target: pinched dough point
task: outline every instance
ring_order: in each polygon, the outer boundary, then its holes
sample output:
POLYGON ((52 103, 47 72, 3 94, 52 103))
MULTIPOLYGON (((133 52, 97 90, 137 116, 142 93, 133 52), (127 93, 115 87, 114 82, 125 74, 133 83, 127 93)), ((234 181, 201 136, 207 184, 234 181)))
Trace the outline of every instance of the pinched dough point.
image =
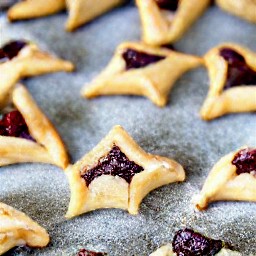
POLYGON ((0 255, 6 252, 12 248, 16 246, 26 245, 32 247, 40 247, 38 248, 44 247, 48 244, 50 239, 48 234, 46 230, 40 226, 27 216, 23 213, 7 205, 0 203, 0 255))
POLYGON ((251 0, 216 0, 217 5, 225 11, 229 12, 229 13, 237 16, 250 22, 255 23, 256 23, 256 2, 251 0))
POLYGON ((175 11, 163 9, 160 8, 155 0, 136 0, 140 15, 142 26, 142 38, 144 42, 150 45, 162 45, 171 43, 178 40, 201 15, 204 11, 210 4, 210 0, 185 0, 179 1, 178 9, 175 11))
POLYGON ((211 120, 229 113, 239 113, 256 111, 256 54, 248 49, 239 45, 231 43, 224 43, 210 50, 204 57, 206 67, 207 67, 210 80, 210 86, 208 94, 202 107, 200 113, 202 120, 211 120))
POLYGON ((96 17, 123 3, 125 1, 123 0, 67 0, 67 8, 69 12, 69 16, 68 20, 66 24, 66 30, 68 31, 72 31, 84 24, 92 20, 96 17))
POLYGON ((12 101, 16 109, 20 112, 26 123, 30 134, 36 141, 32 141, 24 138, 20 138, 0 135, 0 166, 25 162, 41 162, 54 164, 62 168, 66 168, 69 162, 68 156, 63 143, 60 137, 54 127, 37 105, 25 87, 21 85, 17 85, 12 92, 12 101))
POLYGON ((203 187, 199 195, 195 196, 192 201, 198 210, 202 210, 206 209, 208 205, 212 202, 217 201, 232 201, 230 200, 239 201, 247 201, 256 202, 256 192, 255 188, 256 184, 256 178, 255 174, 256 168, 256 149, 251 149, 246 147, 239 150, 231 153, 221 158, 213 167, 207 178, 203 187), (245 153, 241 161, 244 161, 245 168, 243 172, 239 173, 236 166, 234 164, 234 160, 239 152, 245 153), (245 159, 250 155, 246 152, 251 152, 250 151, 254 152, 254 156, 253 156, 255 160, 245 159), (247 171, 246 169, 249 165, 253 166, 253 160, 254 162, 254 167, 250 167, 247 171))
POLYGON ((117 49, 114 56, 106 68, 89 85, 85 85, 81 92, 82 96, 90 99, 98 96, 109 95, 133 95, 144 96, 150 99, 157 106, 162 107, 167 104, 170 92, 175 83, 183 74, 189 70, 199 66, 204 63, 201 58, 190 55, 183 54, 166 48, 159 48, 151 47, 141 43, 126 42, 120 45, 117 49))
MULTIPOLYGON (((74 65, 70 62, 60 59, 48 53, 43 51, 36 45, 32 43, 26 42, 22 48, 17 51, 15 45, 16 41, 10 43, 5 45, 1 50, 7 48, 8 50, 6 60, 0 63, 0 74, 1 78, 0 83, 1 90, 0 95, 0 106, 4 106, 8 102, 11 92, 19 80, 25 77, 29 77, 41 75, 49 73, 58 72, 63 71, 70 72, 74 70, 74 65), (14 45, 15 56, 8 56, 10 49, 9 45, 14 45)), ((22 40, 17 43, 23 42, 22 40)))
POLYGON ((22 1, 17 3, 9 9, 8 14, 7 14, 10 21, 13 21, 27 19, 36 18, 53 14, 61 11, 66 8, 65 7, 65 0, 25 0, 27 1, 22 1))

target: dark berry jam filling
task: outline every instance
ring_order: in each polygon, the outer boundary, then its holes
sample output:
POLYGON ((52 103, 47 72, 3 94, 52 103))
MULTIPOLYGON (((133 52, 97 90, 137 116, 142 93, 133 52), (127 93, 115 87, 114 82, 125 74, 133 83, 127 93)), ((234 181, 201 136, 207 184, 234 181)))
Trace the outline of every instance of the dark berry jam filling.
POLYGON ((78 254, 77 256, 104 256, 108 255, 106 253, 96 252, 90 251, 85 249, 81 249, 78 254))
POLYGON ((239 151, 235 156, 232 162, 232 164, 236 166, 237 169, 236 172, 238 175, 244 173, 253 173, 256 177, 256 148, 247 148, 239 151))
POLYGON ((216 254, 223 248, 223 244, 221 240, 216 240, 208 238, 204 236, 199 233, 195 232, 191 229, 185 228, 186 229, 179 230, 175 235, 172 243, 173 249, 173 250, 177 255, 178 256, 211 256, 216 254))
POLYGON ((131 49, 126 49, 122 56, 126 63, 126 70, 133 69, 135 69, 145 67, 153 63, 155 63, 164 59, 165 59, 165 56, 156 55, 152 55, 147 53, 138 51, 131 49))
POLYGON ((0 62, 8 61, 17 56, 21 49, 25 47, 27 44, 27 42, 23 41, 12 41, 2 47, 0 50, 0 62))
POLYGON ((129 160, 126 156, 120 149, 118 146, 114 145, 113 147, 108 154, 100 159, 99 160, 97 165, 91 169, 87 170, 88 169, 84 169, 81 176, 83 177, 86 182, 87 188, 93 180, 98 177, 102 175, 107 175, 118 176, 124 179, 127 183, 131 183, 131 181, 134 175, 143 171, 144 169, 140 166, 138 165, 134 162, 129 160))
POLYGON ((155 1, 161 10, 162 9, 173 11, 176 11, 178 9, 179 1, 180 0, 155 0, 155 1))
POLYGON ((29 131, 26 123, 22 115, 21 114, 18 110, 15 110, 8 113, 3 116, 2 120, 0 120, 0 135, 5 136, 18 137, 30 140, 35 141, 29 133, 29 131))
POLYGON ((244 85, 256 85, 256 72, 248 66, 244 57, 237 52, 231 49, 227 48, 224 48, 220 50, 220 56, 221 56, 227 61, 228 65, 228 71, 226 83, 224 87, 224 89, 228 89, 235 86, 244 85))

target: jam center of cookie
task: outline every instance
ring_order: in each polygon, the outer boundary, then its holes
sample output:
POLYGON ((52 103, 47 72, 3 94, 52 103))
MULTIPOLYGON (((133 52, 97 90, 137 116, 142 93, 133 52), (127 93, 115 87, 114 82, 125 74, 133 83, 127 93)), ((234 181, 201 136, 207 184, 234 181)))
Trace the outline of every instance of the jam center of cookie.
POLYGON ((220 50, 220 56, 221 56, 227 61, 228 65, 228 71, 226 83, 224 87, 224 90, 235 86, 244 85, 256 85, 256 72, 248 66, 244 57, 235 51, 231 49, 227 48, 224 48, 220 50))
POLYGON ((180 0, 155 0, 155 1, 161 10, 162 9, 173 11, 176 11, 178 9, 179 1, 180 0))
POLYGON ((27 44, 27 42, 23 41, 12 41, 5 45, 0 49, 0 62, 8 61, 17 56, 21 49, 23 49, 27 44))
POLYGON ((235 156, 232 162, 232 164, 236 166, 237 169, 236 172, 238 175, 244 173, 251 173, 255 175, 256 177, 256 148, 247 148, 239 151, 235 156))
POLYGON ((202 255, 209 256, 217 254, 221 249, 222 249, 223 245, 222 241, 218 240, 211 239, 204 236, 199 233, 193 231, 193 230, 187 228, 185 229, 179 230, 175 235, 172 243, 173 249, 173 250, 177 255, 178 256, 185 256, 183 255, 189 256, 202 255))
POLYGON ((95 252, 84 249, 81 249, 78 254, 77 256, 106 256, 107 254, 99 252, 95 252))
POLYGON ((28 127, 23 117, 19 111, 17 110, 15 110, 8 113, 3 116, 2 120, 0 120, 0 135, 5 136, 18 137, 34 141, 34 140, 30 134, 29 135, 28 127))
POLYGON ((135 69, 145 67, 153 63, 155 63, 164 59, 165 59, 165 56, 155 55, 150 54, 143 52, 138 51, 131 49, 126 49, 122 56, 126 63, 126 70, 133 69, 135 69))
POLYGON ((134 175, 143 171, 144 169, 140 166, 138 165, 134 162, 129 160, 126 156, 120 149, 118 146, 114 145, 112 149, 110 151, 106 156, 99 159, 98 164, 94 167, 88 170, 87 169, 83 170, 82 179, 83 177, 86 182, 87 188, 93 180, 97 177, 101 176, 102 175, 107 175, 118 176, 122 178, 128 183, 130 183, 134 175))

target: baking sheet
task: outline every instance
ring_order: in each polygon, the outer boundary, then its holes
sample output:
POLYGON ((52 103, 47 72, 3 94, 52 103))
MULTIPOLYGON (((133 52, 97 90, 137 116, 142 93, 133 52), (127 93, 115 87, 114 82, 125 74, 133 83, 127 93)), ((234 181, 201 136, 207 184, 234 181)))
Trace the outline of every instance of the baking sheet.
MULTIPOLYGON (((118 43, 129 40, 139 40, 140 36, 139 16, 136 7, 129 5, 122 8, 117 9, 85 26, 73 33, 66 33, 63 28, 67 15, 63 13, 40 19, 9 24, 4 13, 0 14, 0 45, 11 39, 24 38, 37 42, 43 47, 76 64, 77 70, 74 74, 57 73, 29 79, 24 81, 39 105, 53 122, 64 140, 74 163, 95 146, 116 123, 122 125, 146 151, 175 159, 183 165, 187 174, 187 181, 181 184, 172 184, 153 191, 144 199, 138 216, 131 216, 126 211, 112 209, 95 211, 67 221, 64 217, 69 201, 69 187, 63 171, 54 166, 41 164, 21 164, 0 168, 0 200, 28 214, 48 230, 51 237, 51 243, 46 249, 34 250, 33 255, 74 256, 81 247, 107 252, 111 255, 147 255, 163 244, 171 241, 175 231, 184 226, 192 227, 209 236, 227 241, 244 254, 256 254, 256 204, 243 202, 223 202, 212 204, 207 211, 195 213, 190 202, 192 196, 199 192, 211 167, 222 156, 244 145, 256 145, 256 114, 247 114, 229 115, 208 123, 200 120, 198 113, 208 91, 208 79, 206 69, 200 68, 186 74, 178 81, 170 95, 168 106, 162 109, 155 106, 148 100, 142 97, 119 96, 98 98, 90 101, 80 98, 79 92, 83 84, 90 81, 108 63, 118 43)), ((256 26, 225 14, 216 7, 212 7, 190 30, 181 41, 175 44, 176 49, 191 54, 201 55, 216 44, 227 41, 241 43, 256 51, 256 26)))

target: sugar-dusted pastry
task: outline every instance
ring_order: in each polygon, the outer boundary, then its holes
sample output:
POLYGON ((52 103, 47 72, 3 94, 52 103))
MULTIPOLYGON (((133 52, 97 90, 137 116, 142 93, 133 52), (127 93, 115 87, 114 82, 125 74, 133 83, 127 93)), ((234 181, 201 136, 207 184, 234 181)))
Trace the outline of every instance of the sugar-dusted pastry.
POLYGON ((190 55, 184 54, 165 48, 159 48, 151 47, 141 43, 136 43, 128 42, 120 45, 117 49, 113 58, 103 72, 88 85, 85 85, 82 91, 82 95, 88 98, 92 98, 102 95, 113 95, 117 94, 134 95, 141 95, 149 98, 155 105, 162 107, 167 104, 169 93, 174 84, 178 78, 187 71, 202 64, 201 58, 190 55))
POLYGON ((69 180, 71 192, 71 198, 68 211, 66 217, 71 218, 86 212, 102 208, 120 208, 129 211, 130 214, 137 214, 142 199, 151 191, 159 187, 173 182, 184 181, 185 177, 185 173, 181 165, 171 159, 149 154, 143 151, 121 126, 115 126, 103 140, 91 151, 82 158, 82 159, 66 170, 66 174, 69 180))
POLYGON ((208 70, 210 81, 210 86, 208 95, 201 109, 201 117, 205 120, 210 120, 219 117, 228 113, 232 113, 256 111, 256 53, 244 47, 231 43, 225 43, 210 50, 204 57, 206 66, 208 70))
POLYGON ((12 41, 5 45, 0 49, 0 89, 0 106, 4 105, 12 88, 21 78, 35 76, 53 72, 64 71, 71 72, 74 68, 73 64, 67 61, 62 60, 39 49, 38 46, 33 43, 24 41, 12 41))
POLYGON ((225 11, 237 16, 250 22, 256 23, 256 1, 254 0, 216 0, 216 4, 225 11))
POLYGON ((64 9, 65 9, 65 0, 27 0, 23 1, 19 1, 9 9, 8 13, 8 17, 10 21, 35 18, 50 15, 58 12, 64 9))
POLYGON ((81 249, 77 255, 78 256, 105 256, 108 254, 99 252, 92 251, 85 249, 81 249))
POLYGON ((136 0, 139 11, 142 24, 142 38, 145 43, 152 45, 161 45, 173 42, 181 38, 181 37, 188 29, 200 16, 208 6, 211 0, 136 0))
POLYGON ((126 0, 66 0, 67 6, 67 8, 69 12, 69 16, 68 20, 66 24, 66 28, 68 31, 72 31, 82 25, 90 21, 96 17, 123 3, 126 0))
POLYGON ((7 109, 0 122, 0 166, 24 162, 35 162, 50 163, 63 168, 67 167, 69 161, 63 142, 55 129, 51 123, 39 108, 25 87, 21 85, 19 85, 13 90, 12 97, 13 106, 11 107, 11 111, 7 109))
POLYGON ((250 148, 246 147, 234 152, 233 152, 221 158, 214 166, 207 178, 200 194, 193 198, 193 202, 197 208, 197 209, 202 210, 207 208, 208 204, 215 201, 229 200, 242 201, 247 201, 256 202, 256 148, 250 148))
POLYGON ((40 226, 26 215, 23 213, 5 204, 0 203, 0 256, 14 247, 26 245, 30 247, 34 247, 39 248, 45 247, 49 242, 49 236, 46 230, 40 226))
POLYGON ((176 233, 173 239, 172 244, 168 244, 160 248, 149 256, 190 256, 194 255, 209 256, 214 256, 212 255, 221 256, 240 256, 241 254, 235 251, 232 251, 226 247, 225 243, 220 240, 211 239, 203 235, 188 228, 184 228, 176 232, 176 233))

